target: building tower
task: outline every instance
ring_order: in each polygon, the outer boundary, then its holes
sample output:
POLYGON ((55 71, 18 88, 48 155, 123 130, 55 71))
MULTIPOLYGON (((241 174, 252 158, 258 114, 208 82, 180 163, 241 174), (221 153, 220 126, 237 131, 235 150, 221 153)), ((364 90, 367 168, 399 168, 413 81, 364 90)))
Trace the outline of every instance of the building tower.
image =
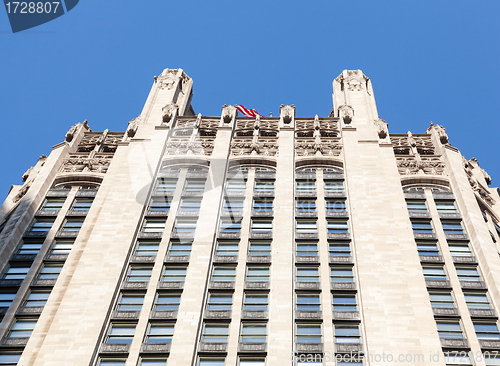
POLYGON ((491 179, 474 158, 468 161, 449 142, 444 127, 432 124, 424 134, 389 134, 387 123, 379 117, 370 80, 359 70, 345 70, 333 81, 333 109, 328 117, 296 117, 294 105, 281 105, 279 117, 240 117, 235 106, 223 105, 220 116, 196 115, 191 105, 193 81, 181 70, 166 69, 156 78, 141 114, 129 123, 126 132, 93 132, 85 121, 70 128, 63 141, 25 173, 22 186, 13 186, 0 211, 0 365, 39 366, 255 366, 308 365, 312 366, 431 365, 500 365, 500 335, 496 308, 500 307, 499 196, 497 188, 490 188, 491 179))

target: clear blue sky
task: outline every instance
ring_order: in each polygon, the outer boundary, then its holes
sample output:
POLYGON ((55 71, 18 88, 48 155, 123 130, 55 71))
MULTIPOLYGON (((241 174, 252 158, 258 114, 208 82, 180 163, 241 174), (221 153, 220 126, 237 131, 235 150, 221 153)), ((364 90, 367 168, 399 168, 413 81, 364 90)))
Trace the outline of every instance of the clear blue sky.
POLYGON ((380 117, 388 122, 390 133, 424 133, 430 121, 444 125, 452 143, 468 158, 475 157, 493 178, 493 186, 500 185, 500 169, 497 162, 498 153, 500 82, 500 1, 337 1, 214 1, 116 0, 96 1, 82 0, 71 12, 51 22, 24 32, 12 35, 5 10, 0 9, 0 116, 1 130, 0 201, 4 199, 11 185, 20 183, 22 174, 43 154, 49 154, 52 146, 58 144, 72 125, 87 119, 93 131, 125 131, 128 121, 140 114, 155 76, 165 68, 182 68, 194 81, 193 107, 196 113, 219 116, 222 104, 242 104, 265 114, 278 114, 280 104, 295 104, 297 116, 328 115, 332 107, 332 80, 345 69, 361 69, 372 80, 380 117))

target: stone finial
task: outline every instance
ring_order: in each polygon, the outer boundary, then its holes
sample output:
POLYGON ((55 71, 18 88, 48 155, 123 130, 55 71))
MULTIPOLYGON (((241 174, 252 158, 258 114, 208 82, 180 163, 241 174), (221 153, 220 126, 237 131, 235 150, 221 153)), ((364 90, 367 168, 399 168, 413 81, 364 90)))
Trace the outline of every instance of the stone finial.
POLYGON ((198 113, 196 121, 196 129, 199 129, 201 125, 202 119, 202 114, 200 113, 198 113))
POLYGON ((76 125, 72 126, 65 136, 66 143, 67 142, 71 142, 73 140, 74 136, 77 133, 78 125, 77 123, 76 125))
POLYGON ((164 123, 168 123, 171 122, 174 116, 178 110, 178 105, 173 103, 169 103, 162 108, 162 120, 164 123))
POLYGON ((348 125, 352 122, 354 114, 354 110, 351 106, 344 104, 338 108, 338 112, 339 118, 341 118, 344 124, 348 125))
POLYGON ((388 135, 388 125, 386 121, 379 118, 374 123, 377 129, 377 132, 380 139, 385 139, 388 135))
POLYGON ((292 103, 292 105, 286 105, 282 104, 280 107, 280 116, 284 124, 291 124, 293 120, 294 122, 295 112, 295 107, 292 103))
POLYGON ((441 143, 444 144, 448 143, 449 142, 448 137, 446 133, 446 131, 444 127, 440 125, 435 125, 431 120, 430 122, 430 126, 427 130, 427 133, 432 133, 432 131, 435 131, 439 138, 441 143))
POLYGON ((224 104, 222 108, 222 119, 224 124, 228 124, 235 118, 237 109, 236 105, 232 106, 225 104, 224 104))
POLYGON ((407 138, 408 143, 411 147, 415 147, 416 146, 416 142, 415 139, 410 131, 408 131, 407 134, 408 137, 407 138))
POLYGON ((135 135, 137 131, 141 118, 141 116, 139 116, 134 119, 130 121, 129 120, 129 124, 126 133, 129 138, 133 138, 135 135))

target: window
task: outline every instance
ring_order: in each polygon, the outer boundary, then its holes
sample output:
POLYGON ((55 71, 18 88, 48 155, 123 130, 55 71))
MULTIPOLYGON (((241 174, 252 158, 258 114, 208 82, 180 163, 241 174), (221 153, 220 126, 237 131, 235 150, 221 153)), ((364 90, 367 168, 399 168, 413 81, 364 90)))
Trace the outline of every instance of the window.
POLYGON ((65 198, 47 198, 42 207, 43 212, 44 211, 60 211, 65 201, 65 198))
POLYGON ((316 267, 297 267, 297 279, 296 277, 297 282, 319 282, 319 269, 316 267))
POLYGON ((108 333, 105 343, 131 343, 134 335, 136 325, 132 324, 111 324, 108 333))
POLYGON ((51 292, 49 291, 31 291, 31 292, 26 299, 24 303, 24 306, 29 307, 44 307, 49 297, 51 292))
POLYGON ((241 221, 239 220, 224 220, 224 218, 221 222, 221 226, 220 231, 222 233, 240 233, 241 229, 241 221))
POLYGON ((199 211, 201 206, 201 199, 182 199, 180 207, 180 211, 199 211))
POLYGON ((225 358, 215 358, 201 357, 198 362, 198 366, 225 366, 225 358))
POLYGON ((235 278, 235 267, 223 266, 216 265, 213 269, 212 277, 212 281, 229 282, 234 282, 235 278))
POLYGON ((175 179, 171 179, 159 178, 157 182, 156 188, 156 192, 171 192, 175 191, 177 180, 175 179))
POLYGON ((150 279, 152 271, 152 266, 131 266, 127 275, 126 280, 128 282, 148 282, 150 279))
POLYGON ((441 220, 441 223, 445 234, 463 234, 463 228, 460 221, 454 220, 441 220))
POLYGON ((483 293, 465 292, 464 291, 464 295, 467 305, 468 309, 491 309, 491 307, 487 294, 483 293))
POLYGON ((226 187, 226 191, 229 192, 245 192, 246 188, 246 181, 242 181, 230 180, 232 181, 227 181, 226 187))
POLYGON ((479 273, 476 268, 462 267, 456 267, 457 274, 460 281, 481 281, 481 278, 479 273))
POLYGON ((22 255, 34 255, 38 254, 38 253, 41 248, 43 244, 43 240, 32 240, 34 241, 28 240, 23 240, 18 250, 17 254, 22 255))
MULTIPOLYGON (((496 353, 495 355, 492 351, 493 354, 489 355, 485 354, 484 357, 485 364, 488 366, 495 366, 500 365, 500 359, 496 353)), ((469 363, 466 365, 472 365, 470 362, 470 358, 469 360, 469 363)))
POLYGON ((439 337, 442 338, 447 338, 464 339, 461 327, 459 321, 448 321, 438 320, 436 321, 439 337))
POLYGON ((337 362, 337 366, 363 366, 363 362, 358 359, 358 361, 350 361, 352 360, 346 361, 339 361, 337 362))
POLYGON ((174 330, 174 324, 151 324, 150 322, 147 332, 145 343, 171 343, 172 338, 174 330))
POLYGON ((161 233, 164 231, 165 227, 165 220, 157 219, 147 219, 144 221, 144 225, 142 231, 142 232, 147 233, 161 233))
POLYGON ((230 311, 232 306, 232 294, 211 293, 210 292, 207 306, 207 310, 214 311, 230 311))
POLYGON ((346 220, 329 220, 328 219, 327 224, 328 233, 348 233, 348 225, 346 220))
MULTIPOLYGON (((457 351, 447 351, 445 352, 444 353, 444 359, 446 363, 447 366, 465 366, 472 365, 471 361, 469 357, 469 356, 464 353, 460 353, 457 351)), ((486 365, 489 365, 486 358, 485 357, 486 365)))
POLYGON ((272 212, 273 210, 273 200, 254 200, 253 205, 253 210, 256 211, 265 211, 272 212))
POLYGON ((158 251, 160 242, 156 241, 150 241, 138 240, 134 255, 139 256, 156 256, 156 255, 158 251))
POLYGON ((99 366, 125 366, 126 362, 126 360, 124 359, 100 359, 99 362, 99 366))
POLYGON ((265 358, 248 358, 244 357, 246 358, 240 358, 239 361, 238 365, 241 366, 265 366, 265 358))
POLYGON ((408 212, 427 212, 426 200, 406 200, 408 212))
POLYGON ((315 293, 299 293, 301 294, 297 294, 296 301, 296 310, 299 311, 320 311, 320 295, 315 293))
POLYGON ((231 200, 225 199, 223 209, 226 214, 233 214, 237 213, 241 214, 243 212, 244 202, 241 200, 231 200))
POLYGON ((325 181, 324 183, 325 193, 343 193, 344 191, 343 181, 325 181))
POLYGON ((346 210, 346 204, 345 200, 326 200, 326 211, 329 212, 345 212, 346 210))
POLYGON ((500 340, 500 332, 496 323, 494 322, 474 322, 474 328, 478 339, 491 340, 500 340))
POLYGON ((121 293, 118 302, 116 309, 120 311, 141 311, 144 300, 144 294, 132 292, 127 292, 125 293, 121 293))
POLYGON ((8 334, 8 338, 26 338, 30 337, 35 326, 37 322, 37 320, 33 319, 15 319, 15 321, 10 330, 8 334))
POLYGON ((264 311, 268 310, 268 294, 262 294, 246 293, 245 292, 244 297, 243 309, 249 311, 264 311))
POLYGON ((167 294, 159 293, 156 298, 154 308, 154 310, 161 311, 177 311, 180 304, 181 293, 169 293, 167 294))
POLYGON ((11 304, 17 292, 17 290, 8 290, 0 292, 0 308, 3 308, 10 307, 11 304))
POLYGON ((57 279, 62 269, 63 265, 45 265, 39 273, 37 277, 39 279, 57 279))
POLYGON ((299 193, 313 193, 316 191, 315 182, 316 181, 297 181, 296 184, 296 192, 299 193))
POLYGON ((168 255, 173 256, 183 256, 190 255, 192 247, 192 242, 190 241, 179 241, 172 240, 170 243, 168 251, 168 255))
POLYGON ((315 220, 297 220, 296 223, 296 233, 299 234, 313 233, 317 233, 317 224, 315 220))
POLYGON ((350 250, 350 246, 349 242, 330 242, 329 245, 329 255, 332 256, 349 256, 351 255, 350 250))
POLYGON ((432 233, 434 232, 430 221, 429 221, 412 220, 412 228, 415 234, 416 233, 432 233))
POLYGON ((73 246, 74 242, 74 240, 55 240, 54 243, 50 252, 51 255, 64 255, 69 254, 73 246))
POLYGON ((465 242, 458 242, 448 241, 448 246, 452 256, 471 256, 473 255, 469 246, 469 243, 465 242))
POLYGON ((186 183, 185 188, 185 192, 203 192, 205 188, 205 181, 193 180, 187 180, 186 183))
POLYGON ((271 242, 263 241, 250 241, 249 246, 249 250, 248 255, 251 256, 269 256, 271 251, 271 242))
POLYGON ((243 343, 266 343, 267 327, 266 324, 242 323, 240 342, 243 343))
POLYGON ((93 199, 81 198, 77 198, 74 202, 72 208, 73 211, 86 211, 90 209, 93 202, 93 199))
POLYGON ((272 233, 272 220, 252 220, 251 227, 252 234, 253 233, 272 233))
POLYGON ((316 209, 316 201, 314 200, 297 200, 296 203, 296 210, 299 212, 314 212, 316 209))
POLYGON ((253 282, 268 282, 269 280, 269 267, 255 267, 251 266, 253 267, 247 267, 246 280, 246 281, 253 282))
POLYGON ((157 198, 153 198, 150 204, 149 210, 157 212, 162 211, 169 211, 171 206, 171 203, 168 197, 155 197, 157 198))
POLYGON ((322 343, 322 339, 321 324, 297 324, 296 329, 296 343, 322 343))
POLYGON ((162 280, 164 282, 184 282, 186 277, 187 267, 171 266, 166 266, 163 273, 162 280))
POLYGON ((318 254, 317 242, 297 242, 296 247, 296 255, 299 256, 317 256, 318 254))
POLYGON ((196 225, 197 221, 196 219, 177 219, 176 223, 174 227, 174 232, 177 233, 194 233, 196 229, 196 225))
POLYGON ((217 248, 216 255, 221 256, 237 256, 238 254, 238 242, 228 241, 218 241, 217 244, 217 248))
POLYGON ((11 266, 4 275, 2 279, 24 279, 28 272, 30 268, 30 267, 25 265, 23 266, 11 266))
POLYGON ((274 181, 258 180, 256 180, 255 183, 255 187, 254 191, 257 192, 274 192, 274 181))
POLYGON ((432 307, 437 308, 455 308, 455 305, 454 300, 450 292, 429 291, 429 295, 431 304, 432 307))
POLYGON ((83 218, 79 218, 77 219, 67 219, 62 227, 61 231, 68 232, 79 232, 83 224, 84 220, 83 218))
POLYGON ((21 354, 9 354, 11 353, 7 354, 0 355, 0 365, 3 366, 13 366, 17 365, 18 361, 20 360, 21 354))
POLYGON ((165 358, 141 358, 140 362, 138 366, 166 366, 167 364, 167 359, 165 358))
POLYGON ((227 343, 227 341, 229 330, 229 325, 225 324, 204 324, 202 338, 202 342, 215 343, 227 343))
POLYGON ((443 267, 431 266, 423 266, 423 272, 425 280, 433 280, 444 281, 447 279, 445 271, 443 267))
POLYGON ((439 200, 441 201, 435 201, 436 207, 438 212, 441 213, 457 213, 457 210, 453 201, 443 201, 439 200))
POLYGON ((335 324, 335 343, 339 343, 360 344, 361 342, 360 336, 359 325, 357 324, 335 324))
POLYGON ((49 232, 54 222, 54 219, 36 219, 28 231, 28 232, 47 233, 49 232))
POLYGON ((417 246, 418 254, 421 256, 436 256, 440 255, 439 250, 437 246, 437 242, 436 242, 417 241, 417 246))
POLYGON ((343 282, 350 283, 354 282, 354 278, 352 268, 350 267, 331 267, 331 282, 343 282))
POLYGON ((357 311, 357 304, 355 295, 333 295, 332 301, 333 303, 333 311, 357 311))

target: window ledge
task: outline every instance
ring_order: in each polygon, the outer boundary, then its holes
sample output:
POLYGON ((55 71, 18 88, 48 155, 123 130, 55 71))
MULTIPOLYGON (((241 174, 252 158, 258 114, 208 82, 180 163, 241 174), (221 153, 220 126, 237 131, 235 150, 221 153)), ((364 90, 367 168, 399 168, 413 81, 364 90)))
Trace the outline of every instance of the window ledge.
POLYGON ((359 321, 361 320, 359 311, 333 311, 333 313, 332 317, 335 322, 335 320, 344 321, 359 321))
POLYGON ((256 353, 263 354, 267 353, 267 343, 245 343, 239 342, 238 347, 238 353, 254 354, 256 353))
POLYGON ((465 349, 469 349, 469 345, 467 339, 463 339, 445 338, 440 338, 441 346, 444 348, 452 348, 452 349, 456 348, 465 349))
POLYGON ((140 311, 132 311, 114 310, 112 313, 111 318, 115 320, 134 320, 139 319, 140 311))
POLYGON ((170 343, 161 343, 149 344, 143 343, 140 349, 140 353, 149 354, 153 353, 154 354, 160 353, 165 354, 166 354, 170 353, 171 345, 170 343))
POLYGON ((469 311, 471 318, 476 319, 492 319, 492 318, 496 319, 498 318, 497 313, 495 309, 469 309, 469 311))
POLYGON ((264 311, 264 310, 259 311, 243 310, 241 316, 242 320, 264 320, 268 319, 269 316, 268 311, 264 311))
POLYGON ((175 310, 152 310, 150 314, 150 319, 161 320, 173 320, 177 319, 177 313, 179 313, 175 310))
POLYGON ((425 280, 427 289, 428 288, 448 289, 452 288, 451 287, 450 281, 444 280, 425 280))
POLYGON ((227 353, 227 343, 216 343, 200 342, 199 348, 199 352, 204 353, 223 353, 223 354, 227 353))
POLYGON ((128 354, 130 346, 130 344, 114 343, 109 343, 111 344, 104 343, 106 344, 102 344, 100 350, 100 354, 106 354, 104 355, 115 354, 128 354))
POLYGON ((461 287, 463 289, 472 289, 483 290, 487 290, 487 287, 485 282, 483 281, 460 281, 461 287))
POLYGON ((224 310, 217 310, 219 311, 213 310, 206 310, 204 314, 204 319, 211 320, 227 320, 231 319, 232 311, 230 310, 222 311, 224 310))
POLYGON ((460 318, 460 313, 458 309, 456 308, 447 308, 433 307, 433 315, 436 317, 447 317, 460 318))
POLYGON ((323 317, 322 312, 320 311, 302 311, 298 310, 295 314, 295 319, 298 320, 309 320, 322 321, 323 317))

